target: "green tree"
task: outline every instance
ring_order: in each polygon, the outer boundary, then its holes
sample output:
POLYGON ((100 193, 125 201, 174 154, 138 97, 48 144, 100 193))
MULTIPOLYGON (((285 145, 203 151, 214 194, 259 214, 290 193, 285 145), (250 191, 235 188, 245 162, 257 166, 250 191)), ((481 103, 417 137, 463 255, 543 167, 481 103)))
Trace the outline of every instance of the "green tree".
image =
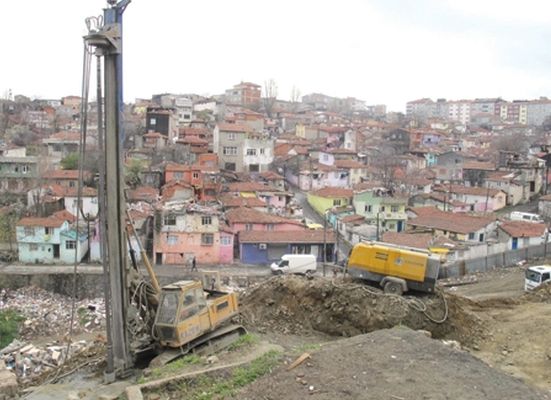
POLYGON ((60 164, 63 170, 74 170, 78 169, 79 160, 79 156, 78 153, 70 153, 64 158, 60 161, 60 164))
POLYGON ((144 169, 144 165, 143 161, 135 159, 131 159, 126 166, 125 171, 125 180, 127 185, 133 188, 141 184, 141 179, 140 175, 144 169))
POLYGON ((0 242, 9 243, 10 251, 13 251, 15 240, 15 231, 17 222, 19 218, 17 212, 13 210, 8 210, 10 211, 0 212, 0 242))

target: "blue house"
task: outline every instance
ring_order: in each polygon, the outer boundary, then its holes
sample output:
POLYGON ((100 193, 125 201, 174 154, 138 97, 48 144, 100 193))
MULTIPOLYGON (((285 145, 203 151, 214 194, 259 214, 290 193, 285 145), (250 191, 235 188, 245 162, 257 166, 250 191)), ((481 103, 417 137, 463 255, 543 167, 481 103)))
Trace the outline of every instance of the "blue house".
POLYGON ((332 261, 335 248, 335 235, 333 231, 329 230, 324 234, 324 230, 305 230, 303 231, 241 231, 239 234, 239 239, 240 259, 242 263, 262 265, 267 265, 280 259, 282 255, 289 254, 314 254, 319 262, 323 262, 324 235, 326 245, 327 261, 332 261))
POLYGON ((75 250, 77 250, 80 261, 88 249, 86 233, 80 233, 77 246, 76 234, 73 229, 69 228, 69 223, 65 220, 60 219, 53 217, 42 218, 28 217, 20 220, 16 226, 16 236, 18 245, 19 261, 23 263, 41 264, 70 263, 74 262, 74 258, 75 250))

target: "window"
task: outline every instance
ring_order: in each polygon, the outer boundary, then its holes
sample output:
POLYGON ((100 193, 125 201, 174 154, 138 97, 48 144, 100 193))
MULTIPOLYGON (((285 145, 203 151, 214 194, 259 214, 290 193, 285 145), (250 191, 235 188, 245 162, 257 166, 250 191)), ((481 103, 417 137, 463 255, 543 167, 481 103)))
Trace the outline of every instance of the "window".
POLYGON ((267 224, 267 230, 269 231, 273 231, 275 227, 275 225, 273 224, 267 224))
POLYGON ((51 235, 53 232, 53 228, 49 227, 45 227, 45 234, 47 235, 51 235))
POLYGON ((221 245, 232 245, 232 240, 231 236, 221 236, 220 241, 221 245))
POLYGON ((365 205, 364 207, 364 211, 367 212, 372 212, 372 206, 370 205, 365 205))
POLYGON ((75 182, 73 181, 69 181, 69 187, 73 188, 74 186, 75 188, 75 182))
POLYGON ((174 179, 178 180, 182 179, 182 175, 183 176, 182 172, 175 172, 174 175, 174 179))
POLYGON ((29 171, 29 167, 27 165, 23 165, 21 169, 21 172, 25 174, 29 171))
POLYGON ((259 172, 260 169, 259 164, 249 164, 249 172, 259 172))
POLYGON ((399 207, 397 206, 391 206, 391 212, 397 212, 399 211, 399 207))
POLYGON ((29 244, 29 250, 32 251, 38 251, 38 245, 34 243, 30 243, 32 244, 29 244))
POLYGON ((203 226, 204 225, 210 225, 212 224, 212 220, 211 216, 202 216, 201 221, 203 226))
POLYGON ((172 214, 170 214, 164 216, 163 225, 167 225, 174 226, 176 225, 176 216, 172 214))
POLYGON ((167 238, 167 244, 170 245, 174 245, 178 243, 178 236, 174 235, 169 235, 167 238))
POLYGON ((198 179, 199 177, 199 173, 197 172, 193 172, 192 176, 194 180, 195 179, 198 179))
POLYGON ((156 125, 156 118, 150 118, 150 125, 156 125))
POLYGON ((470 240, 474 240, 475 236, 475 235, 472 231, 470 234, 469 232, 468 239, 470 240))
POLYGON ((226 155, 237 155, 237 147, 232 146, 226 147, 227 146, 223 147, 223 154, 226 155))
POLYGON ((253 229, 253 224, 246 224, 245 226, 245 230, 248 231, 252 231, 253 229))
POLYGON ((336 206, 340 206, 341 204, 341 199, 334 199, 333 201, 333 205, 336 206))
POLYGON ((235 133, 231 132, 230 131, 227 135, 227 139, 231 141, 235 140, 235 133))
POLYGON ((76 249, 76 241, 72 240, 67 240, 66 243, 65 247, 67 250, 76 249))
POLYGON ((254 148, 247 148, 246 154, 249 156, 256 156, 257 154, 257 150, 254 148))
POLYGON ((380 209, 381 212, 385 212, 385 206, 381 206, 380 209))
POLYGON ((213 245, 214 241, 214 237, 213 234, 207 233, 203 233, 201 236, 201 245, 213 245))
POLYGON ((260 148, 259 151, 260 154, 263 155, 265 154, 265 149, 264 148, 260 148))
POLYGON ((35 233, 35 231, 33 227, 24 227, 24 232, 25 236, 33 236, 35 233))
POLYGON ((93 204, 97 204, 98 202, 98 198, 96 197, 92 197, 91 199, 91 203, 93 204))
POLYGON ((323 161, 328 161, 329 157, 327 154, 323 154, 323 161))

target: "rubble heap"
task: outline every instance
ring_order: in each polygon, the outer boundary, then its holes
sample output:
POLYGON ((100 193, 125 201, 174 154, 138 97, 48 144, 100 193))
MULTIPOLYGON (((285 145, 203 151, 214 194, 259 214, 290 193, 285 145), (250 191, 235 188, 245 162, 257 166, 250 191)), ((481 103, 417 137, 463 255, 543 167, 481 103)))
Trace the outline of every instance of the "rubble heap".
MULTIPOLYGON (((0 290, 0 311, 10 309, 15 310, 25 318, 19 333, 21 339, 31 340, 39 336, 43 337, 64 335, 68 333, 71 314, 72 302, 71 298, 50 292, 34 286, 20 288, 16 290, 4 289, 0 290)), ((103 298, 88 300, 81 300, 76 302, 73 329, 74 334, 94 331, 103 326, 105 321, 105 307, 103 298)))
POLYGON ((3 349, 0 350, 0 367, 4 367, 8 370, 15 374, 19 383, 29 383, 42 376, 46 373, 56 369, 69 360, 88 351, 95 346, 95 342, 88 342, 83 340, 71 343, 69 347, 69 353, 66 354, 68 348, 66 344, 58 342, 53 342, 40 347, 26 342, 22 342, 16 339, 3 349))
POLYGON ((290 275, 274 277, 247 290, 240 298, 243 323, 252 329, 302 334, 312 330, 336 336, 351 336, 400 325, 430 331, 434 337, 454 339, 466 344, 471 344, 484 337, 485 332, 482 322, 474 313, 469 311, 470 306, 469 301, 449 294, 443 295, 427 295, 405 296, 384 295, 380 289, 345 279, 332 280, 320 278, 309 280, 303 277, 290 275), (448 310, 447 318, 443 318, 446 306, 448 310), (441 323, 433 322, 444 319, 441 323))

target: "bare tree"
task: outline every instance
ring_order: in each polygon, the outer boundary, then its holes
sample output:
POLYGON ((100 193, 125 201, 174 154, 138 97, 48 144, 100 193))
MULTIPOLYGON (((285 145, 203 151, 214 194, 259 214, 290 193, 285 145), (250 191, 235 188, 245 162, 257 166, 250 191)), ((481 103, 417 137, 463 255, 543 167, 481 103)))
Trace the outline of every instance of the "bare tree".
POLYGON ((277 98, 278 90, 277 84, 274 79, 270 79, 264 82, 264 95, 263 99, 264 107, 266 113, 271 119, 272 115, 273 107, 277 98))
POLYGON ((300 89, 299 89, 295 86, 293 86, 291 91, 290 100, 293 103, 297 103, 300 101, 301 95, 300 89))

